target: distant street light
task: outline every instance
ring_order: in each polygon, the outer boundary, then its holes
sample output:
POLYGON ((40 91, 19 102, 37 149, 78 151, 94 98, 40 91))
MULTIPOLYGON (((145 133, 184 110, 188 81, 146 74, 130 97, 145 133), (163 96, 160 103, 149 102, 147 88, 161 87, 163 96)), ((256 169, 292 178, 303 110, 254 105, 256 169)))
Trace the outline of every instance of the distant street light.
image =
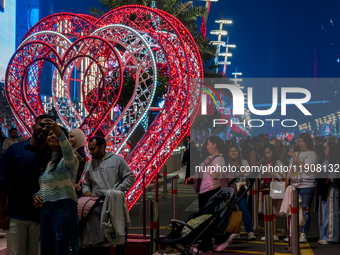
POLYGON ((232 63, 229 61, 227 61, 228 57, 231 57, 232 55, 232 53, 229 53, 229 48, 236 48, 236 45, 232 44, 228 44, 229 38, 228 36, 227 40, 227 44, 222 46, 226 48, 226 51, 224 53, 220 53, 219 56, 223 56, 225 57, 224 61, 220 62, 219 63, 219 64, 223 64, 224 65, 223 68, 223 75, 227 75, 226 74, 227 65, 229 65, 232 63))
MULTIPOLYGON (((219 64, 218 58, 220 55, 220 46, 224 46, 225 44, 225 42, 224 41, 222 45, 221 37, 226 35, 229 33, 225 30, 223 30, 223 25, 226 24, 230 24, 234 23, 232 21, 227 19, 223 19, 224 10, 222 13, 221 19, 217 20, 215 20, 215 23, 220 23, 219 30, 212 30, 209 34, 218 35, 218 39, 219 40, 215 41, 210 42, 214 45, 217 45, 215 56, 215 65, 216 65, 215 69, 215 73, 218 73, 218 67, 217 67, 220 63, 219 64)), ((228 62, 226 58, 229 56, 225 56, 225 60, 224 62, 228 62)), ((228 53, 227 51, 226 53, 228 53)))

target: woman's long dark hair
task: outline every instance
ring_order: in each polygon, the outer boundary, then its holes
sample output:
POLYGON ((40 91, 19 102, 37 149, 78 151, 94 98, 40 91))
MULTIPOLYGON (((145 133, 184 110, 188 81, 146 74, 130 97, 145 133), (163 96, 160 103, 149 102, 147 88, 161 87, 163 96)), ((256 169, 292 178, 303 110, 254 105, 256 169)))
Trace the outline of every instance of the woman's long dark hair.
POLYGON ((221 153, 223 153, 224 147, 224 143, 222 139, 220 137, 216 136, 212 136, 208 139, 212 144, 216 144, 216 146, 217 150, 221 153))
POLYGON ((240 150, 240 148, 236 145, 232 145, 228 148, 227 153, 226 159, 227 164, 231 164, 230 151, 232 148, 236 148, 238 152, 238 156, 236 160, 241 166, 242 164, 242 156, 240 150))
MULTIPOLYGON (((278 160, 280 160, 280 158, 276 150, 276 147, 272 144, 267 145, 265 148, 264 146, 264 150, 267 149, 268 149, 272 152, 272 156, 271 160, 275 167, 276 165, 278 160)), ((265 163, 269 163, 269 162, 265 156, 265 163)))
POLYGON ((216 147, 219 152, 220 153, 221 153, 223 157, 225 162, 226 162, 227 157, 226 153, 226 149, 223 141, 220 137, 216 136, 212 136, 208 139, 212 144, 216 144, 216 147))
MULTIPOLYGON (((50 147, 48 146, 47 145, 47 150, 42 159, 41 164, 40 170, 40 174, 44 173, 46 169, 48 164, 52 158, 52 151, 50 147)), ((61 148, 60 149, 57 153, 57 158, 51 163, 55 163, 54 164, 53 168, 49 171, 49 173, 53 173, 56 169, 59 163, 63 157, 63 154, 61 148)), ((62 130, 68 140, 68 131, 63 127, 59 126, 60 129, 62 130)))
MULTIPOLYGON (((299 137, 299 139, 303 139, 303 140, 305 143, 309 151, 315 151, 315 146, 314 148, 313 140, 310 134, 308 133, 302 133, 299 137)), ((298 147, 298 151, 301 151, 301 149, 299 145, 298 147)))
MULTIPOLYGON (((40 170, 40 174, 44 173, 46 169, 48 164, 52 158, 52 151, 50 147, 47 147, 47 150, 42 159, 41 164, 40 170)), ((54 164, 53 168, 49 171, 49 173, 53 173, 56 169, 59 163, 63 157, 63 154, 61 149, 57 152, 58 154, 57 158, 51 163, 55 163, 54 164)))

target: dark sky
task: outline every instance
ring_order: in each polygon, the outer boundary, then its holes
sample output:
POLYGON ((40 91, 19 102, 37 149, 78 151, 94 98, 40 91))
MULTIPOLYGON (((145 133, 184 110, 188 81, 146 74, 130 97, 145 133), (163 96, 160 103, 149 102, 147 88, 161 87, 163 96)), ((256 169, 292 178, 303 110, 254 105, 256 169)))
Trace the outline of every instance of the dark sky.
MULTIPOLYGON (((227 60, 231 62, 227 70, 227 77, 231 78, 236 66, 238 71, 243 73, 242 78, 330 78, 325 80, 312 80, 304 85, 312 94, 312 101, 320 101, 324 99, 330 101, 325 107, 320 104, 306 105, 312 116, 303 116, 295 106, 289 106, 287 116, 280 116, 280 106, 275 115, 269 116, 282 119, 289 118, 299 119, 299 124, 306 122, 311 122, 314 128, 315 119, 340 110, 339 99, 340 84, 338 79, 331 78, 340 78, 340 1, 332 0, 245 0, 221 0, 212 3, 207 25, 207 36, 213 41, 217 40, 217 35, 210 35, 210 30, 219 30, 219 24, 215 23, 215 19, 220 19, 224 9, 224 18, 234 20, 232 25, 224 25, 223 29, 228 31, 230 44, 236 44, 236 49, 228 49, 234 55, 227 60)), ((273 83, 268 82, 259 88, 259 84, 254 90, 254 103, 271 103, 271 90, 273 83)), ((195 1, 196 4, 206 5, 201 1, 195 1)), ((221 40, 226 41, 228 36, 224 36, 221 40)), ((252 114, 252 118, 260 117, 252 114)), ((223 53, 226 48, 222 48, 223 53)))
MULTIPOLYGON (((224 25, 224 29, 228 31, 229 43, 236 44, 237 48, 229 50, 234 54, 230 59, 231 63, 227 71, 229 78, 236 67, 243 73, 243 77, 340 77, 340 65, 337 61, 340 56, 340 1, 332 0, 284 0, 220 0, 212 3, 207 26, 208 35, 211 40, 217 40, 217 36, 208 34, 210 30, 214 30, 220 27, 214 20, 221 18, 222 10, 224 10, 224 18, 233 20, 233 25, 224 25)), ((203 1, 195 1, 196 4, 205 5, 203 1)), ((227 41, 225 36, 222 40, 227 41)))
MULTIPOLYGON (((224 10, 224 18, 233 20, 233 24, 223 26, 229 35, 229 43, 236 44, 237 48, 229 50, 234 55, 228 59, 231 63, 227 70, 227 77, 230 77, 236 66, 239 72, 243 72, 243 78, 323 78, 329 77, 340 78, 340 0, 221 0, 212 3, 207 26, 208 37, 212 40, 217 40, 217 35, 210 35, 210 30, 217 30, 220 26, 214 21, 221 18, 222 10, 224 10)), ((315 81, 310 83, 308 88, 312 94, 312 101, 329 100, 329 104, 325 107, 317 105, 307 107, 312 113, 313 117, 300 118, 302 122, 309 121, 314 122, 314 119, 340 110, 339 100, 340 88, 340 80, 334 80, 330 83, 315 81), (327 88, 323 89, 325 85, 317 84, 326 84, 327 88)), ((100 6, 96 0, 71 1, 63 0, 40 1, 40 13, 43 17, 56 12, 88 13, 88 6, 100 6)), ((261 90, 254 89, 254 103, 271 103, 271 90, 272 84, 262 85, 261 90)), ((194 0, 195 4, 205 5, 205 1, 198 1, 194 0)), ((222 40, 227 40, 226 35, 222 40)))
MULTIPOLYGON (((224 18, 233 20, 233 25, 224 25, 224 29, 228 31, 229 43, 236 44, 237 48, 229 50, 234 54, 230 59, 231 63, 227 71, 229 78, 236 67, 243 73, 243 77, 309 77, 340 77, 340 65, 337 61, 340 56, 340 0, 334 0, 220 0, 212 3, 207 26, 208 37, 212 40, 217 40, 217 35, 210 35, 210 30, 217 30, 220 26, 214 21, 221 18, 222 10, 224 10, 224 18)), ((50 0, 40 2, 41 18, 55 12, 64 12, 87 13, 90 6, 99 7, 98 0, 83 0, 81 5, 80 1, 50 0)), ((193 0, 195 4, 205 5, 204 1, 193 0)), ((221 39, 226 41, 226 36, 221 39)))

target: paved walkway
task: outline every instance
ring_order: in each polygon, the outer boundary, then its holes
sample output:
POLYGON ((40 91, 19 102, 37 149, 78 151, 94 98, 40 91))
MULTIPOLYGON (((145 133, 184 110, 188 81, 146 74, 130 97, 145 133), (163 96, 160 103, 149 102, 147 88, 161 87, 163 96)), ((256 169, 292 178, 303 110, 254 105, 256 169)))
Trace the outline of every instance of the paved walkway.
MULTIPOLYGON (((186 220, 191 213, 198 211, 198 207, 197 194, 194 193, 192 186, 188 186, 184 185, 184 180, 185 170, 181 168, 181 170, 168 175, 169 178, 174 175, 179 175, 178 184, 178 219, 186 220)), ((227 247, 227 249, 221 252, 214 252, 215 255, 230 254, 242 255, 253 254, 265 255, 265 242, 260 240, 263 235, 264 237, 264 230, 260 229, 254 232, 258 240, 250 241, 247 240, 247 233, 244 232, 244 227, 241 228, 241 240, 234 240, 234 242, 227 247)), ((317 243, 319 236, 318 230, 317 213, 312 213, 312 221, 310 231, 308 235, 308 243, 304 244, 300 244, 300 255, 333 255, 340 254, 340 245, 336 244, 324 245, 322 246, 317 243)), ((167 186, 168 192, 168 197, 164 198, 163 195, 163 186, 160 186, 159 191, 160 229, 160 235, 166 235, 171 232, 171 227, 169 225, 171 218, 171 187, 169 182, 167 186)), ((143 214, 142 197, 130 211, 132 226, 129 230, 129 234, 132 236, 143 234, 143 214)), ((291 253, 286 250, 287 244, 282 241, 284 235, 282 234, 283 222, 283 217, 278 217, 279 235, 280 241, 274 243, 275 255, 286 255, 291 253)), ((154 200, 155 196, 155 191, 153 190, 146 193, 146 234, 149 235, 149 200, 154 200)), ((6 238, 0 238, 0 255, 7 255, 6 242, 6 238)), ((259 226, 263 226, 263 220, 259 220, 259 226)), ((159 182, 162 182, 162 178, 159 178, 159 182)), ((146 251, 145 255, 149 255, 146 251)))

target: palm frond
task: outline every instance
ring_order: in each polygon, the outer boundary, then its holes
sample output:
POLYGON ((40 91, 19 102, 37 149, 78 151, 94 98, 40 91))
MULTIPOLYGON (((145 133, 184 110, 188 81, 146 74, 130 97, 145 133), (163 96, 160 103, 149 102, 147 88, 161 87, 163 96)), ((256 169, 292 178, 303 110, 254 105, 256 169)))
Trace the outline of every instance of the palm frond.
MULTIPOLYGON (((193 37, 196 43, 200 53, 204 68, 207 77, 220 77, 221 73, 216 75, 215 70, 215 64, 214 60, 216 48, 216 46, 211 45, 210 40, 208 37, 203 38, 199 31, 199 26, 197 21, 209 10, 203 6, 197 5, 194 4, 193 0, 189 1, 171 0, 162 0, 160 9, 167 12, 175 17, 186 27, 193 37)), ((151 7, 152 0, 98 0, 101 5, 109 10, 111 10, 125 5, 134 4, 147 6, 151 7)), ((102 16, 104 12, 97 8, 90 8, 90 14, 96 17, 102 16)))
POLYGON ((168 0, 166 1, 162 1, 161 3, 161 7, 160 9, 173 15, 174 11, 175 11, 174 7, 178 5, 179 0, 168 0))
POLYGON ((91 8, 87 8, 89 9, 89 13, 90 15, 95 17, 98 18, 102 16, 105 12, 102 10, 98 8, 94 7, 89 7, 91 8))
POLYGON ((121 6, 129 4, 130 1, 126 0, 99 0, 98 2, 105 7, 110 10, 117 8, 121 6))
POLYGON ((192 9, 193 3, 194 2, 190 1, 188 2, 182 3, 176 6, 175 5, 173 16, 177 17, 180 16, 184 15, 187 12, 191 9, 192 9))

